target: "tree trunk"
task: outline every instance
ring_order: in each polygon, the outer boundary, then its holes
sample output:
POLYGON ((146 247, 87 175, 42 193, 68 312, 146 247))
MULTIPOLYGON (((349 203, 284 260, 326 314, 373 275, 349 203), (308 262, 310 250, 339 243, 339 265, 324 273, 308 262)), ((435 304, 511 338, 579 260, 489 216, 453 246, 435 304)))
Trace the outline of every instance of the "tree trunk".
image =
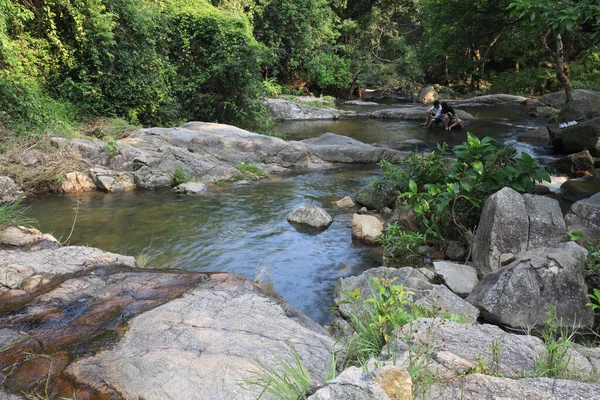
POLYGON ((574 90, 569 78, 565 70, 564 55, 563 44, 561 35, 557 33, 556 38, 556 74, 558 79, 564 87, 565 91, 565 103, 569 103, 575 100, 574 94, 574 90))

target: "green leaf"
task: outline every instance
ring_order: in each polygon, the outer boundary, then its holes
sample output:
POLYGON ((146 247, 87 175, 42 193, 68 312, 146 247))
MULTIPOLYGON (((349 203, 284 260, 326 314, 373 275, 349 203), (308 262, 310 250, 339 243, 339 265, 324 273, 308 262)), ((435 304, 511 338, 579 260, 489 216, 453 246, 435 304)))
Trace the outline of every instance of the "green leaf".
POLYGON ((471 165, 480 175, 483 174, 484 168, 483 163, 480 161, 474 161, 471 165))
POLYGON ((416 194, 418 191, 417 185, 413 179, 412 178, 409 182, 409 188, 410 192, 411 192, 416 194))

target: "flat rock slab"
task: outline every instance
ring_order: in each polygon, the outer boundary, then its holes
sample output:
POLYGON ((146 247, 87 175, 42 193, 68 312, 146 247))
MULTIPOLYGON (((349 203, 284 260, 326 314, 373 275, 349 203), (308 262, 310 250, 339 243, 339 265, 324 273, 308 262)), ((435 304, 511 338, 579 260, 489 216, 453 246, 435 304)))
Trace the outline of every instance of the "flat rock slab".
POLYGON ((438 399, 451 399, 474 400, 491 399, 514 400, 600 400, 600 385, 595 383, 588 383, 566 380, 543 378, 512 379, 479 374, 472 374, 444 385, 435 384, 429 391, 426 398, 431 400, 438 399))
POLYGON ((240 399, 257 398, 262 388, 243 383, 265 367, 279 368, 280 360, 290 360, 294 347, 316 385, 322 381, 335 342, 325 330, 274 293, 267 294, 260 286, 237 275, 225 274, 205 274, 187 271, 146 269, 137 268, 133 258, 86 247, 72 247, 32 251, 0 250, 0 395, 4 389, 16 394, 47 393, 48 398, 73 397, 80 399, 240 399))
MULTIPOLYGON (((404 108, 398 108, 378 110, 368 114, 372 118, 389 119, 412 120, 424 120, 428 107, 406 107, 404 108)), ((473 115, 463 110, 456 109, 456 113, 461 120, 466 121, 476 119, 473 115)))
POLYGON ((221 399, 242 399, 257 398, 261 391, 259 387, 244 384, 244 380, 251 379, 253 371, 259 370, 258 364, 277 367, 277 357, 291 361, 290 345, 296 349, 305 367, 312 371, 314 379, 318 382, 329 361, 333 340, 325 331, 293 307, 261 293, 254 284, 242 278, 226 274, 219 274, 204 282, 182 297, 143 314, 131 321, 129 330, 114 348, 77 362, 71 366, 70 373, 79 380, 90 385, 110 385, 126 398, 221 399))
POLYGON ((441 277, 446 286, 455 293, 461 296, 465 296, 471 293, 473 289, 479 281, 477 277, 477 271, 474 267, 467 265, 443 261, 433 262, 435 273, 441 277))

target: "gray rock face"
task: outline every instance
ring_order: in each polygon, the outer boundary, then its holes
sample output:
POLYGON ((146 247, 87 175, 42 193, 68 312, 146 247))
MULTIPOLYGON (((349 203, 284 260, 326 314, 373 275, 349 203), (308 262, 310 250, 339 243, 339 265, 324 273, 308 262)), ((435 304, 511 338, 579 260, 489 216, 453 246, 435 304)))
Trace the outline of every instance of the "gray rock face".
POLYGON ((446 287, 442 285, 436 285, 429 283, 428 278, 418 271, 410 267, 398 268, 379 267, 370 269, 359 275, 345 278, 340 278, 336 283, 334 290, 334 304, 343 318, 348 318, 352 310, 351 305, 342 303, 346 298, 343 293, 349 293, 358 288, 365 299, 371 296, 371 286, 373 277, 385 278, 396 278, 394 284, 403 284, 407 290, 411 290, 415 293, 406 297, 419 304, 438 307, 451 313, 463 315, 475 321, 479 315, 478 310, 462 299, 453 293, 446 287))
POLYGON ((256 398, 262 389, 255 386, 239 384, 252 377, 252 371, 257 371, 259 364, 277 368, 277 358, 290 359, 289 345, 293 345, 316 383, 321 381, 323 372, 328 364, 333 341, 327 333, 294 308, 260 293, 252 283, 238 277, 222 274, 202 283, 187 295, 140 315, 131 321, 129 330, 115 347, 74 363, 68 371, 80 381, 90 385, 109 385, 127 398, 228 399, 241 399, 256 398))
POLYGON ((345 197, 335 202, 336 206, 340 208, 350 208, 354 207, 355 203, 354 202, 349 196, 345 196, 345 197))
POLYGON ((172 191, 176 193, 185 194, 199 194, 207 191, 207 187, 205 184, 198 182, 185 182, 173 188, 172 191))
POLYGON ((489 197, 484 206, 473 244, 473 262, 480 274, 484 275, 500 267, 500 256, 504 253, 510 253, 517 254, 527 249, 529 225, 529 221, 524 199, 518 192, 506 187, 489 197))
POLYGON ((436 274, 441 277, 445 285, 453 292, 461 296, 465 296, 471 293, 473 289, 479 281, 477 277, 477 270, 471 266, 463 264, 460 264, 443 261, 438 261, 433 263, 436 274))
POLYGON ((548 247, 568 240, 566 225, 559 204, 557 200, 542 196, 528 194, 524 194, 523 198, 525 202, 527 214, 529 218, 529 228, 527 250, 543 247, 548 247))
POLYGON ((435 100, 439 99, 440 97, 436 92, 433 85, 429 85, 424 87, 419 91, 419 93, 417 97, 417 102, 420 103, 427 104, 431 103, 435 100))
POLYGON ((361 368, 353 367, 349 367, 334 379, 318 390, 306 400, 412 400, 412 380, 408 372, 399 368, 390 363, 386 363, 385 365, 377 369, 366 372, 361 368))
POLYGON ((397 342, 391 346, 395 354, 401 354, 409 341, 413 345, 432 345, 433 358, 445 367, 450 376, 457 374, 463 369, 476 365, 479 359, 483 360, 490 373, 500 373, 507 377, 519 377, 536 373, 536 363, 545 350, 543 343, 540 339, 532 336, 507 333, 495 325, 463 324, 447 320, 442 321, 426 318, 415 320, 412 326, 404 326, 397 331, 397 342))
POLYGON ((491 399, 514 400, 599 400, 600 384, 544 378, 512 379, 479 374, 472 374, 444 385, 435 384, 428 393, 427 399, 453 399, 472 400, 491 399))
POLYGON ((208 274, 171 270, 166 271, 136 268, 134 258, 85 247, 65 247, 57 249, 27 252, 18 250, 0 251, 0 296, 3 300, 0 318, 0 365, 12 367, 0 370, 0 398, 6 398, 4 390, 21 393, 52 393, 52 397, 74 395, 78 398, 179 399, 240 399, 257 398, 263 389, 243 383, 263 368, 280 368, 278 359, 291 360, 290 345, 296 349, 303 364, 310 372, 314 385, 322 383, 323 372, 329 363, 334 341, 322 328, 275 294, 269 296, 257 285, 239 276, 228 274, 208 274), (52 365, 46 357, 29 357, 44 352, 55 356, 52 365))
MULTIPOLYGON (((422 107, 408 107, 404 108, 399 108, 378 110, 371 113, 369 117, 373 118, 386 119, 415 120, 423 120, 426 112, 428 108, 422 107)), ((463 110, 456 109, 457 114, 460 119, 464 121, 467 121, 475 119, 475 117, 469 113, 463 110)))
POLYGON ((518 141, 523 142, 529 143, 540 146, 546 146, 550 145, 550 141, 549 132, 547 127, 543 127, 538 129, 532 130, 518 136, 518 141))
POLYGON ((375 216, 369 215, 353 214, 352 219, 352 236, 366 243, 372 244, 376 244, 381 236, 383 235, 384 228, 382 220, 375 216))
POLYGON ((446 255, 447 258, 454 261, 464 261, 465 258, 467 254, 465 248, 460 244, 456 242, 450 242, 447 247, 445 251, 446 255))
MULTIPOLYGON (((561 108, 565 105, 566 98, 565 94, 563 90, 551 93, 542 96, 538 99, 543 103, 556 108, 561 108)), ((575 99, 591 101, 595 99, 600 99, 600 92, 593 91, 581 89, 574 89, 575 99)))
POLYGON ((16 200, 23 192, 19 188, 16 184, 10 177, 4 176, 0 176, 0 203, 9 202, 16 200))
POLYGON ((568 242, 549 247, 541 248, 522 253, 510 264, 485 276, 473 290, 466 300, 476 306, 487 320, 499 324, 521 329, 526 329, 543 325, 547 317, 547 312, 550 306, 556 306, 556 316, 565 326, 592 327, 594 318, 592 310, 584 305, 587 303, 587 287, 581 274, 587 253, 585 249, 573 242, 568 242))
POLYGON ((269 114, 273 119, 282 121, 289 120, 333 120, 338 119, 343 115, 339 110, 327 108, 321 108, 293 102, 281 99, 266 99, 265 102, 266 107, 269 114))
POLYGON ((557 125, 549 125, 550 139, 554 148, 559 152, 568 154, 588 150, 592 156, 600 156, 600 117, 588 120, 575 125, 560 129, 557 125))
POLYGON ((583 151, 576 153, 568 155, 552 163, 552 166, 555 167, 558 172, 563 173, 571 173, 579 171, 586 171, 590 170, 594 168, 594 160, 588 150, 583 150, 583 151))
POLYGON ((600 193, 587 199, 576 201, 571 207, 565 217, 565 219, 568 231, 582 231, 587 238, 600 236, 600 193))
POLYGON ((485 104, 489 105, 500 104, 505 104, 516 103, 520 104, 528 100, 525 97, 505 94, 492 94, 486 95, 478 96, 466 99, 459 99, 451 101, 451 105, 478 104, 485 104))
POLYGON ((304 204, 295 209, 286 219, 291 223, 306 225, 314 228, 321 229, 328 227, 332 221, 332 217, 323 209, 313 204, 304 204))
POLYGON ((303 145, 310 149, 314 155, 327 162, 352 163, 376 163, 382 160, 386 160, 392 162, 398 162, 406 158, 409 153, 386 148, 376 147, 342 135, 333 134, 328 132, 317 138, 306 139, 296 143, 303 145))
POLYGON ((34 228, 28 228, 20 226, 10 226, 0 230, 0 247, 3 246, 25 248, 29 249, 33 247, 34 248, 45 243, 51 247, 59 246, 58 240, 49 234, 43 234, 38 230, 34 228))

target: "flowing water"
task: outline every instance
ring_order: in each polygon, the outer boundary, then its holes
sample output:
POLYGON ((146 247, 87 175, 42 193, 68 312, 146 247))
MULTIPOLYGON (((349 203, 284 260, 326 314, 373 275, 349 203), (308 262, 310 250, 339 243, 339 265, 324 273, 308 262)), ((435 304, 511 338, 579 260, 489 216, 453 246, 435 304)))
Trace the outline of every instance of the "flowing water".
MULTIPOLYGON (((149 265, 207 272, 221 271, 236 273, 253 280, 263 266, 277 293, 321 324, 329 322, 333 287, 337 278, 356 274, 381 264, 381 251, 351 239, 351 210, 340 210, 331 203, 347 195, 352 196, 380 172, 377 167, 352 165, 291 176, 277 177, 247 186, 212 186, 207 193, 197 196, 178 196, 169 192, 139 191, 124 193, 87 193, 82 195, 75 227, 69 244, 93 246, 108 251, 134 256, 144 254, 150 257, 149 265), (298 231, 286 221, 286 216, 295 208, 304 203, 313 203, 322 206, 333 218, 333 224, 326 230, 317 234, 298 231)), ((426 147, 434 147, 436 142, 445 140, 453 144, 463 141, 466 136, 466 129, 449 135, 441 129, 426 130, 417 122, 377 120, 360 117, 338 121, 319 121, 286 123, 278 126, 298 140, 331 132, 346 135, 368 143, 391 140, 421 139, 427 143, 426 147)), ((515 145, 518 134, 541 125, 543 121, 529 117, 524 106, 460 107, 478 117, 467 129, 478 136, 493 136, 502 144, 515 145)), ((77 195, 50 195, 27 202, 31 207, 29 215, 39 221, 41 230, 64 240, 69 235, 77 205, 77 195)), ((519 144, 518 149, 528 151, 540 158, 549 157, 519 144)))

